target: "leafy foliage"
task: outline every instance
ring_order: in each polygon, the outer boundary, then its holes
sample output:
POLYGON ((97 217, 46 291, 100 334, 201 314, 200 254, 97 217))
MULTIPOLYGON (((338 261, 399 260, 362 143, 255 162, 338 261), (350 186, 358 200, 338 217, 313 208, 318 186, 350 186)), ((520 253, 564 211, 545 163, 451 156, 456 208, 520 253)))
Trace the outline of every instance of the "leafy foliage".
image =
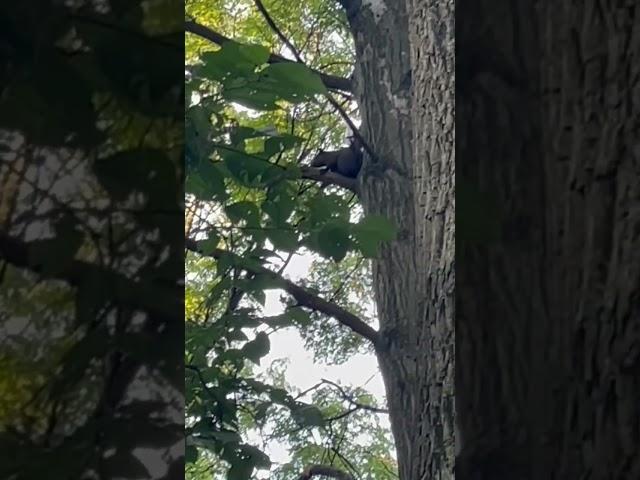
POLYGON ((7 63, 1 71, 3 91, 0 102, 0 334, 2 341, 0 353, 0 477, 5 478, 86 478, 99 472, 103 478, 149 478, 148 466, 135 450, 142 447, 161 452, 168 479, 183 465, 182 452, 173 448, 183 435, 182 419, 178 418, 183 372, 182 325, 182 251, 180 227, 182 220, 183 99, 182 56, 182 23, 176 22, 181 6, 165 0, 111 1, 105 11, 103 2, 36 2, 4 2, 0 7, 3 58, 7 63))
MULTIPOLYGON (((283 54, 276 36, 250 1, 187 1, 187 17, 234 40, 214 44, 192 34, 186 37, 187 78, 185 82, 187 230, 200 253, 189 252, 186 261, 186 394, 188 479, 200 478, 208 468, 217 477, 240 480, 266 475, 282 479, 297 475, 310 463, 332 463, 361 478, 384 479, 396 475, 388 431, 372 410, 349 411, 350 401, 333 388, 317 387, 315 393, 299 392, 285 381, 282 370, 262 360, 271 353, 270 336, 284 329, 296 329, 318 359, 339 363, 369 346, 346 328, 288 294, 282 297, 281 314, 266 313, 270 291, 282 292, 288 289, 285 276, 290 262, 301 254, 315 259, 309 280, 295 282, 310 295, 322 297, 374 324, 367 258, 377 256, 379 243, 394 239, 394 227, 389 219, 363 215, 353 194, 332 186, 325 189, 304 177, 302 168, 315 150, 339 146, 346 131, 326 101, 327 89, 313 68, 348 77, 352 56, 343 14, 328 2, 265 2, 266 7, 295 45, 307 45, 303 52, 306 64, 271 61, 271 53, 283 54), (289 456, 285 464, 274 459, 270 452, 274 444, 289 446, 289 456)), ((342 105, 353 108, 349 99, 342 105)))

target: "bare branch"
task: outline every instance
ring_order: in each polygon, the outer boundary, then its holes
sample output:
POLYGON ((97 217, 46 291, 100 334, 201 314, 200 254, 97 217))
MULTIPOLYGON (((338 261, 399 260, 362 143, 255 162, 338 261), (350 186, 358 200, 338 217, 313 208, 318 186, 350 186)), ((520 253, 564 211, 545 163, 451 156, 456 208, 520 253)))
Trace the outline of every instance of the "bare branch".
POLYGON ((360 142, 364 148, 369 154, 373 160, 377 161, 378 157, 368 143, 364 139, 359 130, 355 125, 349 116, 339 103, 332 97, 330 93, 327 93, 326 96, 327 99, 340 115, 350 128, 353 134, 360 142))
MULTIPOLYGON (((231 39, 209 28, 194 21, 185 21, 185 31, 186 31, 208 40, 218 45, 222 45, 224 42, 231 41, 231 39)), ((327 88, 351 92, 353 88, 349 79, 333 75, 323 73, 312 69, 320 78, 327 88)), ((296 63, 277 54, 271 54, 267 63, 285 63, 283 62, 296 63)))
POLYGON ((211 252, 204 254, 198 247, 197 242, 193 239, 188 238, 184 240, 187 249, 198 253, 216 258, 228 256, 243 269, 254 274, 267 275, 278 280, 285 291, 295 298, 299 305, 321 312, 333 318, 356 333, 372 342, 374 345, 378 345, 378 332, 358 317, 345 309, 314 294, 277 274, 277 273, 264 267, 255 266, 253 267, 246 265, 246 262, 242 262, 241 257, 221 249, 216 249, 211 252))
POLYGON ((357 409, 367 410, 376 413, 389 413, 388 409, 380 408, 364 404, 357 401, 351 396, 338 384, 329 380, 325 379, 321 379, 323 383, 330 385, 336 388, 344 399, 351 404, 357 409))
POLYGON ((299 63, 304 63, 300 55, 295 47, 277 26, 272 18, 264 6, 261 0, 253 0, 256 7, 260 12, 269 26, 280 39, 287 47, 295 57, 299 63))

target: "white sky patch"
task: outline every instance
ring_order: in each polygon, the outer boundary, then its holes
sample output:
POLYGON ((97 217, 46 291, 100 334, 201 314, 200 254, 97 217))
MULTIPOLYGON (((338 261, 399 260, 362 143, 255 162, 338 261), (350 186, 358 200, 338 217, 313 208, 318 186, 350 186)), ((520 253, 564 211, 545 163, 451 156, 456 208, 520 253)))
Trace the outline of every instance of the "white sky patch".
MULTIPOLYGON (((257 373, 265 373, 276 360, 286 359, 285 379, 287 383, 303 391, 319 383, 323 378, 345 385, 363 387, 372 394, 380 406, 385 406, 385 393, 384 386, 375 355, 371 354, 357 354, 341 365, 329 365, 314 362, 313 353, 305 349, 303 340, 297 330, 290 328, 281 330, 270 335, 271 350, 269 354, 261 359, 261 365, 255 369, 257 373)), ((294 282, 307 276, 313 260, 313 254, 304 250, 301 255, 294 255, 285 272, 287 277, 294 282)), ((284 294, 281 290, 268 290, 263 314, 270 316, 282 313, 285 309, 279 298, 284 294)), ((286 463, 290 457, 286 445, 273 441, 266 446, 266 452, 276 464, 286 463)), ((390 429, 386 415, 380 415, 381 426, 390 429)), ((362 442, 367 439, 358 439, 362 442)))

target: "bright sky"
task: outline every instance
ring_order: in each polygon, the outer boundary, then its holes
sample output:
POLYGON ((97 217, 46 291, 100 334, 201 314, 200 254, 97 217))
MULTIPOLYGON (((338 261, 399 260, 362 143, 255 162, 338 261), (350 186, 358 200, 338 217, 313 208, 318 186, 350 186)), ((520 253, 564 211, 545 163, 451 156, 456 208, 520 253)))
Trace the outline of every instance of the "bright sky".
MULTIPOLYGON (((314 363, 313 354, 305 350, 303 341, 295 329, 289 328, 270 335, 271 347, 270 353, 262 359, 258 372, 266 371, 275 360, 284 358, 288 360, 285 376, 287 383, 304 390, 318 383, 323 378, 342 384, 362 387, 369 391, 378 401, 381 406, 385 404, 384 387, 375 356, 371 354, 361 354, 355 355, 342 365, 330 365, 314 363)), ((299 280, 307 275, 313 258, 311 254, 295 255, 285 270, 285 275, 293 281, 299 280)), ((276 315, 282 313, 283 307, 279 300, 282 291, 274 290, 266 291, 267 297, 265 308, 265 315, 276 315)), ((274 462, 286 462, 288 458, 288 452, 281 445, 271 444, 268 453, 274 462)), ((382 414, 380 418, 382 425, 388 426, 386 417, 382 414)))

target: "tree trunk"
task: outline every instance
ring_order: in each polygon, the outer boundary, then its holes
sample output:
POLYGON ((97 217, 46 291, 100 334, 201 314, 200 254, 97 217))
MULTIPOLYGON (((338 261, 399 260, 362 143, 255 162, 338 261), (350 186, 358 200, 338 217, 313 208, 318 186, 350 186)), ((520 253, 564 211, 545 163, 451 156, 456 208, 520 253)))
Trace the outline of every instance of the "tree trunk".
MULTIPOLYGON (((495 2, 468 0, 457 3, 457 162, 461 178, 485 194, 486 205, 481 222, 500 217, 501 228, 489 237, 471 243, 466 237, 464 249, 457 251, 456 400, 463 449, 455 467, 460 479, 640 479, 640 306, 638 298, 640 214, 639 164, 640 74, 640 18, 634 2, 537 2, 495 2)), ((473 209, 458 200, 459 212, 473 209)))
POLYGON ((453 479, 454 445, 453 420, 453 344, 454 169, 453 145, 453 1, 444 1, 429 9, 425 0, 414 0, 406 2, 369 2, 350 18, 357 58, 355 82, 362 121, 361 131, 376 157, 366 156, 361 177, 361 200, 366 213, 381 214, 397 221, 398 239, 383 249, 373 268, 375 293, 383 341, 376 349, 386 388, 401 480, 453 479))

